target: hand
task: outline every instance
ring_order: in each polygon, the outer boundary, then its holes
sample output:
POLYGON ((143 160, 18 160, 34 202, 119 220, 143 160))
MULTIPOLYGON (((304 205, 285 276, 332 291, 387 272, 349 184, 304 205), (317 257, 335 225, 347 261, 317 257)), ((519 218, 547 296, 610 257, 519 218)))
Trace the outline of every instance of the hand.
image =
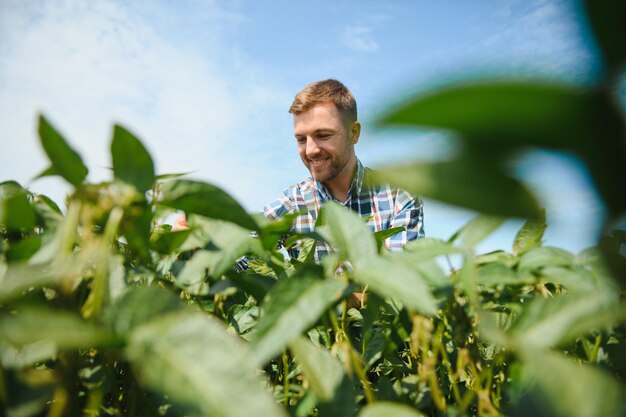
POLYGON ((358 292, 354 292, 348 299, 348 308, 351 308, 362 309, 365 305, 367 303, 368 295, 367 293, 358 292))
POLYGON ((172 225, 171 231, 175 232, 177 231, 188 230, 189 228, 186 218, 185 214, 183 212, 176 220, 173 226, 172 225))

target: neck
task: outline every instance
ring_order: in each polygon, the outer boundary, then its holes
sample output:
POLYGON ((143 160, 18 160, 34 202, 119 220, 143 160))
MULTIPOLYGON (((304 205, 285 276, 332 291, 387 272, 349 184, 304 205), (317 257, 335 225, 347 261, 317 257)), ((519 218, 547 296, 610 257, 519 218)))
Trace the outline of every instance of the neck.
POLYGON ((334 198, 344 203, 347 200, 349 192, 354 176, 355 170, 357 163, 356 157, 353 155, 352 157, 337 176, 331 180, 324 183, 325 186, 334 198))

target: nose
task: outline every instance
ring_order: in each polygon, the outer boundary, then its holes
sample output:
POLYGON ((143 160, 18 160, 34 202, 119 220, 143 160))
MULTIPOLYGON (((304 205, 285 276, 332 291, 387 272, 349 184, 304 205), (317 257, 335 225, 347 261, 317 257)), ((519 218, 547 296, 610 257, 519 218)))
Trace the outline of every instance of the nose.
POLYGON ((314 139, 310 137, 307 138, 306 147, 306 153, 307 157, 313 157, 315 156, 319 153, 319 149, 314 139))

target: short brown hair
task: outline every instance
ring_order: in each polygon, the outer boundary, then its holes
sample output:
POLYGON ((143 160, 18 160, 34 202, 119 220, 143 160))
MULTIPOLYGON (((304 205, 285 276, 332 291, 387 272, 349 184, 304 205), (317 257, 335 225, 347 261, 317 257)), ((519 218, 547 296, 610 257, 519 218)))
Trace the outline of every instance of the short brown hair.
POLYGON ((344 120, 353 121, 357 121, 357 108, 356 101, 350 90, 344 84, 337 80, 333 79, 327 79, 309 84, 296 95, 292 104, 288 112, 296 115, 306 111, 318 104, 324 102, 333 102, 344 118, 344 120))

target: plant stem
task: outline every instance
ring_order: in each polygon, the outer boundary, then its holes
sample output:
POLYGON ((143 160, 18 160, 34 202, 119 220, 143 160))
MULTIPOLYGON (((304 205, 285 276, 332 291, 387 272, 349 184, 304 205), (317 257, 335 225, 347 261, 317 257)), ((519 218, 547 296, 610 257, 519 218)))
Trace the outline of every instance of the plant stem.
POLYGON ((354 348, 343 330, 339 326, 338 320, 336 316, 335 311, 331 309, 329 312, 329 316, 333 329, 335 332, 335 343, 340 343, 340 345, 345 347, 350 361, 350 365, 359 379, 363 387, 366 400, 368 404, 375 402, 375 398, 371 390, 370 385, 362 365, 362 362, 359 353, 354 348))
POLYGON ((288 407, 289 405, 289 366, 288 357, 286 352, 283 352, 282 356, 283 374, 283 390, 285 399, 285 403, 288 407))

